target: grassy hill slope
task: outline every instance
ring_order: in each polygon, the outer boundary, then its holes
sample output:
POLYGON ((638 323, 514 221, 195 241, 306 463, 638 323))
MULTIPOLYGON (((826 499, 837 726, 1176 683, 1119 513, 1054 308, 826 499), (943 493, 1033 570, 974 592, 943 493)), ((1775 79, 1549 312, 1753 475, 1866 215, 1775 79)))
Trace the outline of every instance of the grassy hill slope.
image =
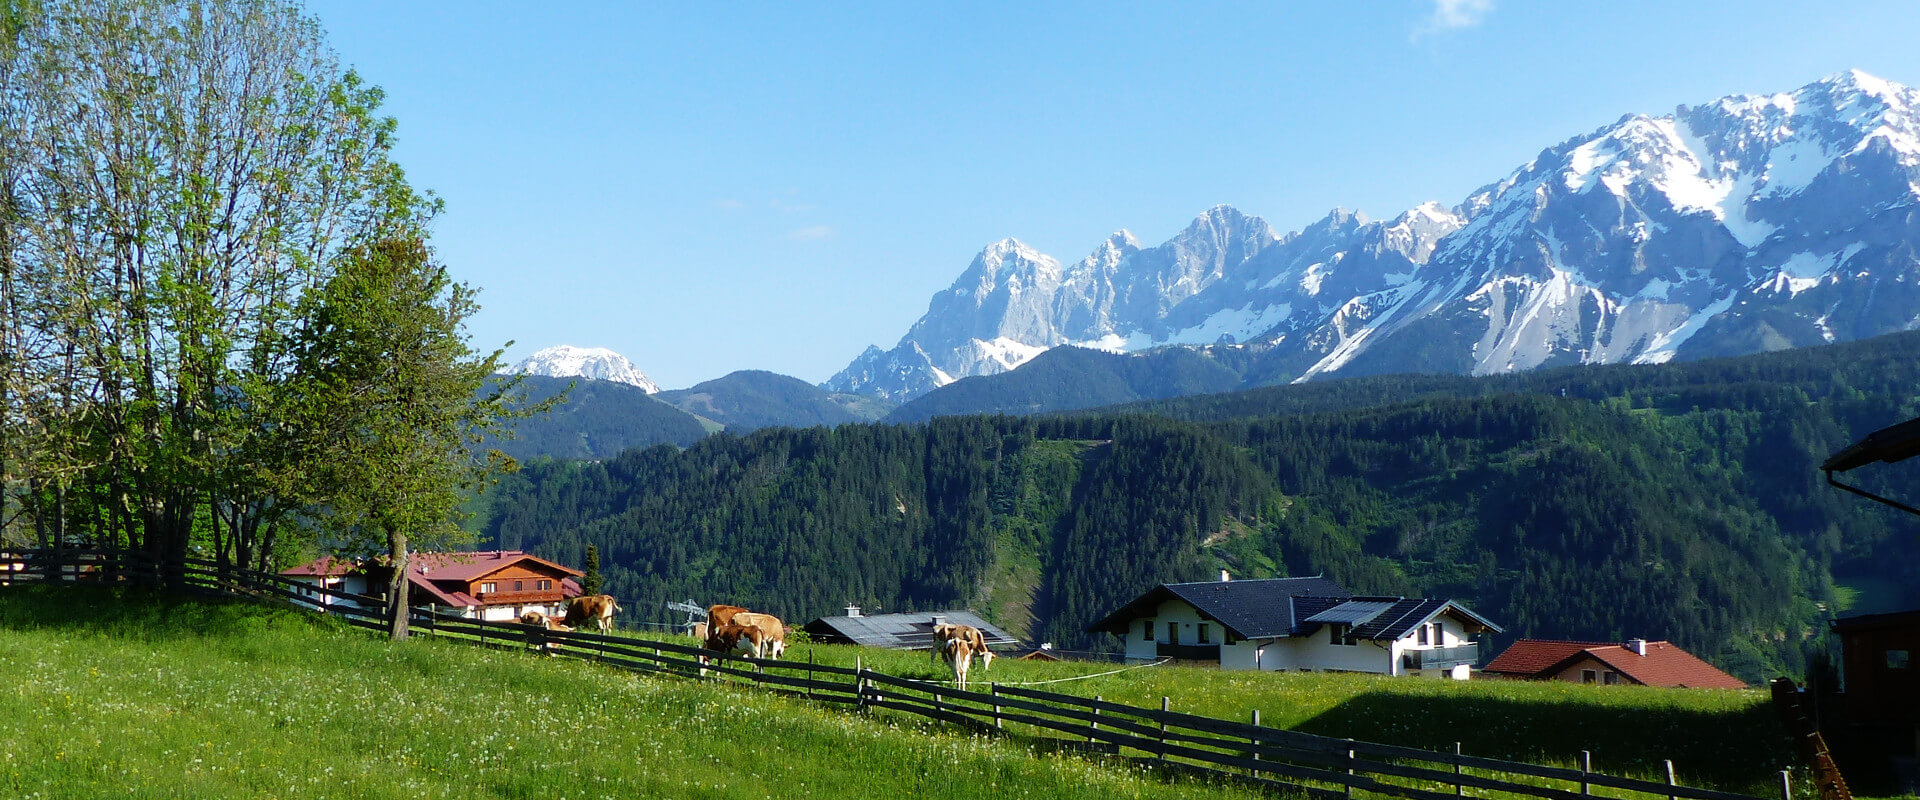
POLYGON ((1192 783, 1172 784, 1073 758, 1043 758, 1008 744, 864 718, 726 686, 630 677, 588 664, 427 640, 396 644, 303 613, 239 602, 211 603, 117 589, 16 587, 0 590, 0 729, 0 795, 11 797, 272 798, 677 797, 681 798, 864 797, 1006 798, 1237 797, 1239 792, 1192 783))

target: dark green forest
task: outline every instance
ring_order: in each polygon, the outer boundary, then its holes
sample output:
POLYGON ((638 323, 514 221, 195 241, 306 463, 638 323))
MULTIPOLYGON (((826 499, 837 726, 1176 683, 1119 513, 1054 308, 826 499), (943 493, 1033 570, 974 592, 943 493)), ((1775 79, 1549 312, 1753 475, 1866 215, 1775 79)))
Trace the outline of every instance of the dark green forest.
MULTIPOLYGON (((1060 417, 942 417, 920 425, 847 425, 712 436, 683 449, 659 445, 595 463, 536 461, 494 489, 484 530, 492 542, 580 563, 588 543, 600 546, 609 590, 645 610, 669 599, 743 603, 801 621, 853 602, 890 611, 972 606, 1033 639, 1077 648, 1111 646, 1082 627, 1157 582, 1203 579, 1222 567, 1241 577, 1328 574, 1357 592, 1456 598, 1507 627, 1505 638, 1671 639, 1748 679, 1799 667, 1825 644, 1824 619, 1836 612, 1834 580, 1869 578, 1913 586, 1917 520, 1825 486, 1816 464, 1867 431, 1920 414, 1920 333, 1841 345, 1687 364, 1564 369, 1502 378, 1376 377, 1167 401, 1060 417)), ((1915 470, 1882 464, 1849 477, 1888 494, 1913 496, 1915 470)))

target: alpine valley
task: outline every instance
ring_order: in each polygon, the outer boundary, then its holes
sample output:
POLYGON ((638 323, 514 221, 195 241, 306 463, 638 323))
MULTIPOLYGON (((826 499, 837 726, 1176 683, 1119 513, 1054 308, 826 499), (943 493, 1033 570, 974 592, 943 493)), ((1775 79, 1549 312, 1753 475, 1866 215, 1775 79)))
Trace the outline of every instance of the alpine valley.
MULTIPOLYGON (((987 246, 890 351, 871 347, 823 385, 831 390, 908 401, 965 378, 1006 372, 1065 344, 1129 354, 1173 345, 1214 352, 1241 387, 1393 372, 1503 373, 1570 364, 1652 363, 1773 350, 1854 339, 1915 327, 1920 307, 1920 92, 1853 70, 1781 95, 1728 97, 1661 116, 1635 115, 1545 149, 1537 157, 1451 206, 1430 202, 1382 222, 1341 209, 1298 232, 1284 233, 1229 206, 1210 208, 1167 242, 1148 248, 1122 230, 1070 265, 1009 238, 987 246)), ((941 403, 942 413, 994 409, 959 403, 941 403)))

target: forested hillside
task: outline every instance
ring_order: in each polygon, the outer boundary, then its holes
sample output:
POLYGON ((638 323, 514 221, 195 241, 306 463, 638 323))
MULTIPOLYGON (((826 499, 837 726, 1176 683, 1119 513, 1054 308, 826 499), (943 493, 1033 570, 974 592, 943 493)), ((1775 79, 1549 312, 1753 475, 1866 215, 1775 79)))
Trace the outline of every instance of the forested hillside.
MULTIPOLYGON (((496 489, 488 534, 504 547, 530 547, 578 563, 588 542, 601 545, 611 589, 651 617, 664 599, 743 602, 797 619, 835 612, 847 601, 894 611, 970 604, 1037 639, 1098 647, 1081 627, 1155 582, 1203 578, 1222 566, 1243 577, 1328 573, 1358 592, 1457 597, 1507 627, 1510 636, 1673 639, 1749 679, 1802 662, 1832 611, 1834 577, 1913 581, 1914 520, 1825 486, 1815 468, 1821 458, 1867 431, 1919 413, 1920 334, 1831 347, 1680 365, 1572 369, 1496 379, 1369 378, 1154 404, 1156 415, 1098 413, 1069 418, 949 417, 920 426, 860 425, 710 437, 683 451, 661 446, 597 463, 537 463, 496 489)), ((1865 470, 1857 479, 1897 495, 1913 484, 1898 465, 1865 470)))
POLYGON ((543 456, 571 459, 605 458, 631 448, 663 443, 687 446, 709 432, 695 416, 652 397, 640 388, 612 381, 521 375, 522 406, 531 407, 565 391, 565 399, 546 413, 511 422, 511 438, 486 440, 481 446, 495 448, 524 461, 543 456))

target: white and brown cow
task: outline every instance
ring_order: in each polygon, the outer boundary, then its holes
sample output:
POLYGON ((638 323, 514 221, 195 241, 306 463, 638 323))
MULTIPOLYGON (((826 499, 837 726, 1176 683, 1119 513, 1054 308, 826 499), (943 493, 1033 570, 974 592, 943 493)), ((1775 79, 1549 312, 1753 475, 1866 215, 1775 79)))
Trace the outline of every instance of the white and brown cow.
POLYGON ((937 651, 947 662, 954 673, 956 684, 963 689, 967 686, 970 664, 975 653, 971 641, 965 638, 952 638, 941 643, 937 651))
POLYGON ((620 610, 613 596, 601 594, 577 597, 568 601, 564 621, 566 625, 576 628, 592 625, 602 633, 610 633, 612 629, 612 616, 620 610))
POLYGON ((946 641, 963 640, 967 642, 971 654, 980 657, 984 663, 984 668, 990 671, 994 654, 986 644, 983 632, 974 626, 959 624, 936 624, 933 629, 934 635, 934 646, 932 655, 936 658, 942 657, 946 641))
MULTIPOLYGON (((572 632, 572 628, 536 609, 529 609, 517 619, 521 624, 544 631, 572 632)), ((556 644, 549 641, 543 636, 535 634, 529 637, 529 647, 543 653, 552 653, 556 644)))
MULTIPOLYGON (((728 624, 711 628, 703 645, 704 649, 727 655, 746 655, 757 659, 762 657, 767 637, 759 628, 750 625, 728 624)), ((709 662, 707 656, 701 656, 697 658, 701 666, 699 673, 703 678, 706 674, 706 666, 709 662)))
POLYGON ((753 627, 762 632, 764 638, 763 657, 771 659, 779 659, 784 652, 786 641, 784 624, 779 618, 770 614, 745 611, 732 615, 731 623, 753 627))

